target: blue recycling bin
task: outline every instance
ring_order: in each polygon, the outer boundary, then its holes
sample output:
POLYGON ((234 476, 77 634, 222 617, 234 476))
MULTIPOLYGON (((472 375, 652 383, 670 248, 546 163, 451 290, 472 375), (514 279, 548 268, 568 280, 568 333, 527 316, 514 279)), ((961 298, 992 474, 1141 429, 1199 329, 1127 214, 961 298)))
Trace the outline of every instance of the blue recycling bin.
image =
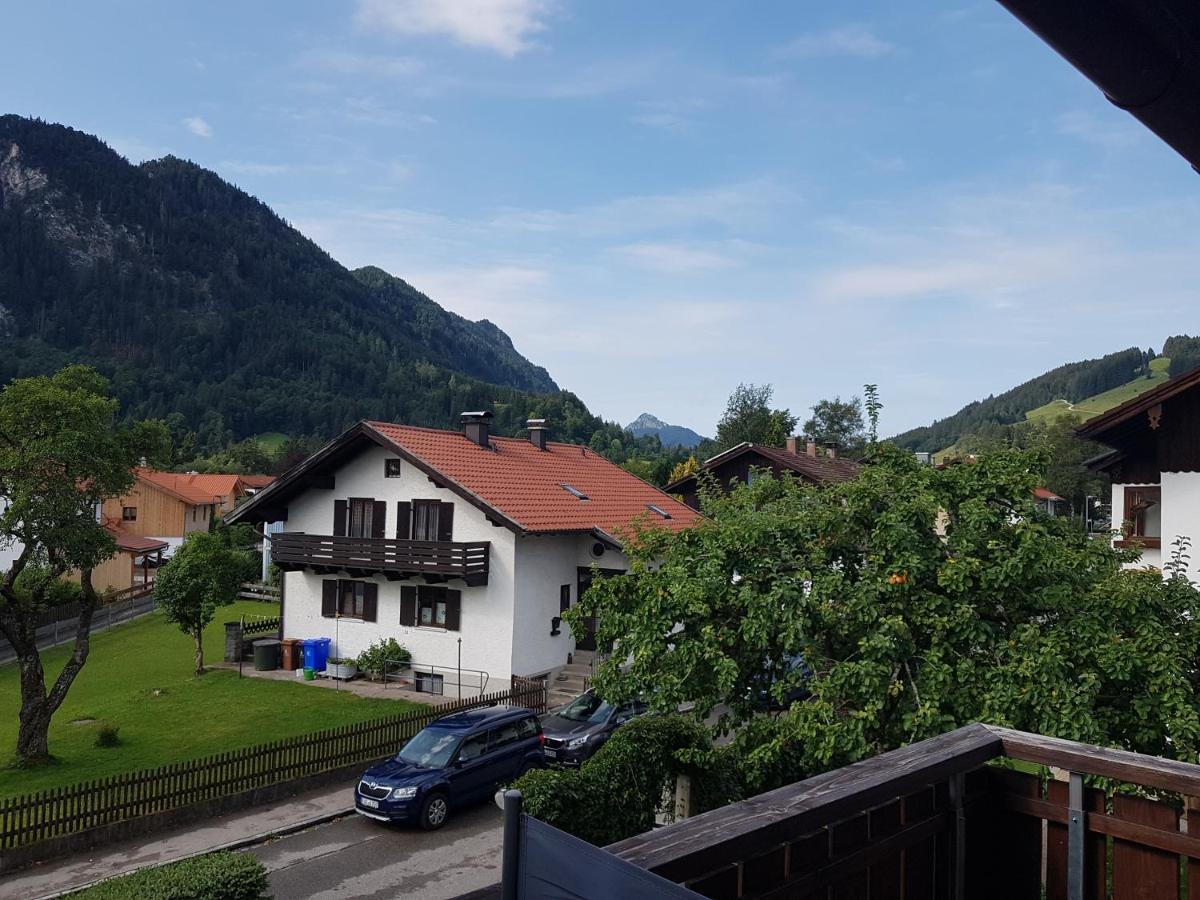
POLYGON ((312 639, 305 639, 301 641, 303 657, 303 667, 306 669, 316 670, 316 656, 317 652, 316 641, 312 639))
POLYGON ((314 667, 316 671, 322 671, 326 670, 330 646, 333 640, 328 637, 314 638, 315 652, 315 662, 314 667))

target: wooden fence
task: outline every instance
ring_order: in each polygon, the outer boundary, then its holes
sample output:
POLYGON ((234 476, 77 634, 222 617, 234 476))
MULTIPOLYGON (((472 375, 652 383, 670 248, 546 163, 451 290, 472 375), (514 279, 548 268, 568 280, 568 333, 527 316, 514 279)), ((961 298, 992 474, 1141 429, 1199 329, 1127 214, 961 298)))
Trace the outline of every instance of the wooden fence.
POLYGON ((510 689, 458 702, 299 736, 181 763, 53 789, 0 801, 0 850, 13 849, 191 805, 321 773, 356 763, 367 763, 395 753, 409 739, 434 720, 454 712, 508 702, 544 713, 546 706, 545 682, 514 679, 510 689))
POLYGON ((240 586, 238 597, 240 599, 276 602, 280 600, 281 592, 279 587, 260 583, 245 583, 240 586))

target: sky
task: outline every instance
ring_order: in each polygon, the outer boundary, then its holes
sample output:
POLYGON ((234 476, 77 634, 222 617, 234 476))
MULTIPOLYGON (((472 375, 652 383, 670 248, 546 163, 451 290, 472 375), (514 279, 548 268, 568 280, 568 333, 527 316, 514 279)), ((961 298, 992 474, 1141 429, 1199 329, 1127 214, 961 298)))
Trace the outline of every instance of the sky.
POLYGON ((328 0, 167 4, 150 0, 54 1, 7 9, 5 53, 0 56, 0 111, 34 115, 96 134, 134 162, 173 153, 212 169, 264 201, 346 266, 380 265, 462 316, 495 321, 524 353, 606 419, 627 423, 644 411, 710 435, 737 383, 772 383, 777 403, 802 416, 817 400, 879 384, 884 434, 927 423, 1062 363, 1200 331, 1198 175, 992 0, 816 3, 609 0, 328 0))

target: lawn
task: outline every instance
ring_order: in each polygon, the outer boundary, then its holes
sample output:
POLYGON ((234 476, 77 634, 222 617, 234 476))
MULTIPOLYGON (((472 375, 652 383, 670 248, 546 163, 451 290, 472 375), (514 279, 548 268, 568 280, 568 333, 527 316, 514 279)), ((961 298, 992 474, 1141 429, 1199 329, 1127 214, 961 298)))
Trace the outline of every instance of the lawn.
MULTIPOLYGON (((239 677, 235 671, 211 671, 199 678, 194 675, 194 643, 156 613, 94 635, 89 659, 54 718, 50 732, 50 748, 56 762, 36 770, 0 769, 0 798, 144 768, 150 768, 286 737, 401 712, 415 705, 402 701, 367 699, 305 685, 239 677), (98 722, 109 722, 119 727, 120 747, 104 749, 93 746, 98 722)), ((10 758, 16 741, 19 700, 18 671, 14 663, 0 668, 0 758, 10 758)), ((205 635, 206 660, 219 663, 223 655, 225 623, 242 615, 274 615, 275 607, 257 602, 241 602, 221 609, 205 635)), ((57 675, 70 652, 66 646, 42 653, 48 680, 57 675)))
POLYGON ((1051 421, 1061 415, 1068 413, 1074 413, 1080 421, 1084 421, 1109 410, 1167 381, 1170 361, 1168 357, 1158 357, 1150 362, 1151 378, 1138 378, 1118 387, 1082 400, 1072 406, 1066 400, 1056 400, 1026 413, 1027 420, 1035 421, 1051 421))
POLYGON ((277 452, 288 439, 288 435, 278 432, 267 432, 256 435, 254 439, 262 449, 268 452, 273 453, 277 452))

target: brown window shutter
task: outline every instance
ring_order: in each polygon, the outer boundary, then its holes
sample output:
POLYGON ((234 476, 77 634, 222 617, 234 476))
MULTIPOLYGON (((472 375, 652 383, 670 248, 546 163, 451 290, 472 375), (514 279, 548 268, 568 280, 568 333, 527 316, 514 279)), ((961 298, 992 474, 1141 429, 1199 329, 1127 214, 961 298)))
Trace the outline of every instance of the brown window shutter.
POLYGON ((461 591, 447 589, 445 593, 446 605, 446 616, 445 627, 447 630, 460 631, 461 607, 461 591))
POLYGON ((397 539, 406 540, 411 537, 411 504, 407 501, 398 501, 397 506, 397 511, 396 534, 397 539))
POLYGON ((366 582, 364 586, 363 611, 363 620, 367 622, 373 622, 377 621, 378 592, 378 584, 371 582, 366 582))
POLYGON ((386 501, 377 500, 373 502, 374 508, 372 518, 372 532, 371 536, 374 538, 384 538, 386 535, 386 515, 387 505, 386 501))
POLYGON ((453 524, 454 504, 451 502, 444 502, 439 504, 438 535, 438 540, 448 542, 453 540, 453 524))
POLYGON ((347 536, 347 500, 335 500, 334 517, 333 536, 347 536))
POLYGON ((339 582, 336 580, 324 580, 322 583, 322 599, 321 616, 331 618, 336 617, 337 610, 338 590, 339 582))
POLYGON ((404 626, 415 626, 417 617, 417 591, 415 586, 401 586, 401 593, 400 616, 400 624, 404 626))

